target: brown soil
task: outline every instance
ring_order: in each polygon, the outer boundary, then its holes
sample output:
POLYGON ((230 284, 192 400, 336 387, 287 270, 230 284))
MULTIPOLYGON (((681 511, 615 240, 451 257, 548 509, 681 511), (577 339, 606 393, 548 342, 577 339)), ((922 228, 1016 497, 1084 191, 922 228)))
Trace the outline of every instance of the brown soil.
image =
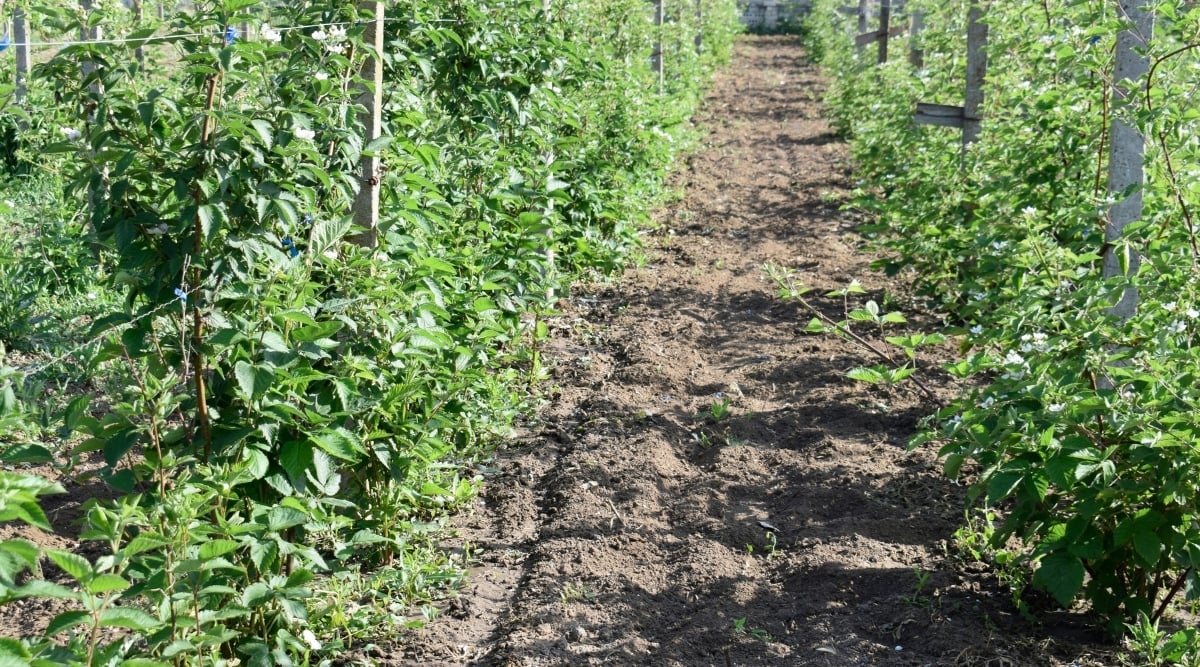
POLYGON ((853 383, 843 372, 866 361, 859 350, 834 338, 801 333, 809 317, 794 303, 780 301, 761 268, 767 262, 794 268, 815 291, 817 306, 840 318, 842 301, 818 296, 858 278, 877 301, 886 292, 903 303, 904 288, 872 273, 852 216, 840 209, 851 186, 847 149, 821 117, 822 80, 793 37, 748 37, 739 43, 732 66, 718 76, 698 120, 707 139, 676 177, 683 199, 660 213, 661 226, 647 241, 647 263, 612 284, 572 296, 546 353, 555 365, 553 399, 522 444, 506 449, 474 512, 460 518, 460 541, 474 545, 477 561, 466 590, 435 621, 381 658, 384 664, 545 666, 554 665, 1103 665, 1117 662, 1112 648, 1096 643, 1076 616, 1049 614, 1037 627, 1018 616, 1008 593, 982 565, 966 562, 951 545, 963 515, 964 489, 943 478, 933 450, 906 451, 905 444, 933 405, 912 387, 884 390, 853 383), (728 399, 731 414, 716 420, 709 406, 728 399))

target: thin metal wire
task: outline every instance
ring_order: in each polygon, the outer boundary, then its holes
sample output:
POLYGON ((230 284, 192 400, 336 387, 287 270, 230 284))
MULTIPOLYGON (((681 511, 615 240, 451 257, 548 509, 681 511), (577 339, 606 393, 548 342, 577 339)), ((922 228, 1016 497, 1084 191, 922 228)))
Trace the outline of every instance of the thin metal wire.
MULTIPOLYGON (((175 33, 158 36, 151 36, 135 38, 120 38, 89 40, 55 41, 29 41, 22 43, 10 43, 0 51, 1 54, 11 48, 57 46, 61 47, 85 44, 117 44, 136 43, 141 44, 160 43, 198 37, 213 36, 225 39, 225 31, 212 33, 175 33)), ((279 33, 316 28, 327 28, 352 26, 358 23, 346 21, 292 26, 268 26, 272 32, 279 33)), ((431 23, 459 23, 459 19, 432 19, 424 22, 431 23)), ((408 18, 385 18, 384 22, 406 21, 408 18)))

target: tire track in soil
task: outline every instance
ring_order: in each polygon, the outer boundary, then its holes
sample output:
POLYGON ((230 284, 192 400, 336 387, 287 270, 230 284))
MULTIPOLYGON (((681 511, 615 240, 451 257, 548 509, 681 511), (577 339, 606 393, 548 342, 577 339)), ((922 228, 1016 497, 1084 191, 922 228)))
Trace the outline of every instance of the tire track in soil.
MULTIPOLYGON (((697 121, 708 135, 676 177, 686 196, 660 214, 661 229, 648 240, 648 262, 619 281, 572 297, 555 323, 546 356, 554 362, 557 392, 524 443, 501 452, 482 498, 458 526, 460 543, 473 544, 477 561, 464 594, 445 607, 443 615, 385 658, 382 664, 543 666, 558 665, 782 665, 1107 664, 1069 624, 1049 641, 1035 642, 987 574, 948 559, 944 546, 960 521, 963 490, 944 480, 932 452, 904 450, 919 418, 933 409, 913 391, 862 387, 843 377, 845 370, 864 362, 857 351, 836 340, 801 333, 808 318, 794 304, 781 302, 760 268, 767 262, 793 267, 819 294, 858 278, 874 297, 900 288, 869 272, 849 215, 839 210, 851 187, 847 150, 820 116, 823 83, 793 37, 744 37, 731 67, 719 74, 697 121), (729 416, 713 420, 710 405, 729 399, 729 416), (918 593, 916 569, 930 576, 918 593), (759 522, 773 524, 775 543, 759 522)), ((841 301, 816 299, 837 316, 841 301)))

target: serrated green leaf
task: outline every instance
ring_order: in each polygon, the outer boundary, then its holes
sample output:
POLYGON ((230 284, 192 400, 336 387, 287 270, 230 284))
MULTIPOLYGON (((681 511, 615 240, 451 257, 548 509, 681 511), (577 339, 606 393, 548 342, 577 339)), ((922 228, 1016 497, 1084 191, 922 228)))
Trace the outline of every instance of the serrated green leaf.
POLYGON ((92 595, 101 595, 112 592, 124 590, 130 586, 129 582, 119 575, 108 573, 103 573, 98 575, 85 585, 85 590, 92 595))
POLYGON ((846 376, 852 379, 873 384, 877 384, 885 382, 887 378, 882 372, 874 368, 859 367, 850 370, 846 372, 846 376))
POLYGON ((1162 548, 1162 544, 1160 539, 1157 534, 1150 530, 1144 530, 1140 528, 1133 533, 1132 541, 1135 552, 1144 565, 1151 568, 1157 564, 1162 548))
POLYGON ((1049 592, 1063 608, 1069 608, 1075 597, 1082 588, 1084 580, 1085 570, 1082 560, 1064 552, 1055 552, 1043 558, 1038 569, 1034 575, 1034 584, 1049 592))
POLYGON ((46 555, 59 567, 77 581, 87 583, 94 575, 94 571, 90 563, 83 557, 68 551, 58 550, 47 550, 46 555))
POLYGON ((312 437, 312 441, 317 447, 333 457, 352 462, 356 462, 365 453, 354 435, 347 430, 339 428, 331 431, 325 431, 312 437))
POLYGON ((140 609, 129 607, 110 607, 100 614, 99 627, 120 627, 143 632, 153 630, 164 625, 160 620, 140 609))
POLYGON ((823 333, 828 329, 819 318, 813 317, 803 331, 807 333, 823 333))
POLYGON ((273 532, 278 532, 297 525, 303 524, 308 518, 304 513, 295 509, 287 507, 274 507, 267 513, 267 529, 273 532))
POLYGON ((235 365, 235 375, 239 388, 243 395, 251 399, 260 398, 274 383, 275 375, 274 370, 267 367, 253 365, 245 361, 238 361, 235 365))
POLYGON ((203 560, 207 560, 223 556, 235 550, 239 547, 239 543, 233 540, 225 539, 213 539, 201 545, 198 554, 199 559, 203 560))
POLYGON ((90 621, 90 616, 87 611, 77 610, 73 610, 58 614, 48 624, 45 631, 46 637, 51 637, 77 626, 90 621))

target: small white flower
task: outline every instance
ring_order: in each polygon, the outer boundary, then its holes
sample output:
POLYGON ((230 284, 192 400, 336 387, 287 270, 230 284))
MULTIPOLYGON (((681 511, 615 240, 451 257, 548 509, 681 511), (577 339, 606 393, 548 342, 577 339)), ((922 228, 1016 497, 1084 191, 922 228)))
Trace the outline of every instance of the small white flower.
POLYGON ((96 300, 98 297, 96 293, 94 292, 89 292, 86 297, 90 300, 96 300))
POLYGON ((1011 351, 1006 354, 1004 361, 1004 365, 1022 365, 1025 363, 1025 359, 1021 355, 1014 351, 1011 351))
POLYGON ((969 332, 973 335, 978 335, 982 334, 983 330, 982 325, 977 324, 969 329, 969 332))
POLYGON ((294 136, 298 139, 306 141, 312 141, 315 137, 315 131, 305 128, 297 127, 293 129, 294 136))
POLYGON ((314 74, 314 79, 318 81, 324 81, 328 79, 330 75, 326 72, 322 71, 314 74))
POLYGON ((272 28, 268 25, 264 24, 261 29, 261 35, 263 39, 270 42, 278 43, 282 40, 282 36, 279 31, 272 28))
POLYGON ((331 28, 329 36, 332 41, 341 41, 345 39, 347 35, 347 31, 344 27, 336 26, 331 28))
POLYGON ((1185 315, 1190 319, 1195 319, 1200 316, 1200 311, 1190 307, 1185 311, 1185 315))
POLYGON ((1170 301, 1172 302, 1167 302, 1163 304, 1163 309, 1169 312, 1174 312, 1178 306, 1176 301, 1170 301))
POLYGON ((1186 323, 1181 320, 1176 320, 1168 326, 1168 332, 1175 334, 1183 333, 1186 329, 1186 323))
POLYGON ((1038 211, 1039 210, 1032 206, 1027 206, 1021 211, 1024 216, 1029 217, 1033 217, 1037 215, 1038 211))
POLYGON ((301 638, 311 651, 317 651, 322 648, 322 644, 311 630, 306 629, 301 632, 301 638))
POLYGON ((1054 403, 1047 406, 1047 410, 1052 413, 1061 413, 1065 409, 1065 405, 1061 403, 1054 403))
POLYGON ((161 223, 153 227, 150 227, 145 230, 150 235, 158 236, 166 234, 169 230, 168 226, 164 223, 161 223))
POLYGON ((60 131, 68 141, 75 141, 80 139, 82 135, 80 131, 74 128, 68 127, 61 127, 60 131))
POLYGON ((15 208, 16 206, 15 202, 14 201, 9 199, 5 199, 3 202, 6 207, 11 208, 15 208))
POLYGON ((995 397, 989 396, 980 403, 979 407, 985 410, 991 407, 995 402, 995 397))
POLYGON ((328 34, 323 30, 318 29, 311 34, 312 38, 319 41, 323 41, 328 38, 328 34))

